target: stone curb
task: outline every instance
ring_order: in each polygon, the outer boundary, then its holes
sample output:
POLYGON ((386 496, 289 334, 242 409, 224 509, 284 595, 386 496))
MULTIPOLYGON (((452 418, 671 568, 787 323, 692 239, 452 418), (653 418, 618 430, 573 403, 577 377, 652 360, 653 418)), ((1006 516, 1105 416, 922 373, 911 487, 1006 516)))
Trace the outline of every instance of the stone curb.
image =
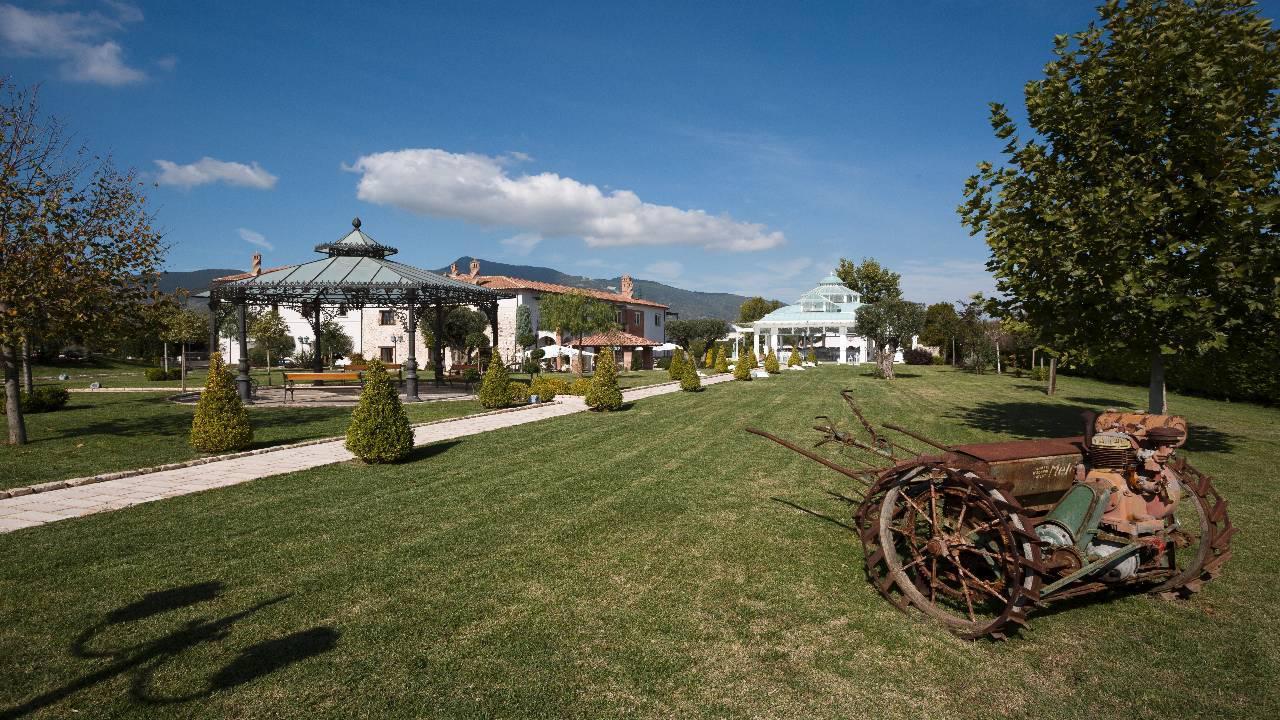
MULTIPOLYGON (((207 457, 186 461, 145 468, 141 468, 44 483, 28 486, 0 490, 0 500, 81 486, 158 472, 188 468, 211 463, 344 440, 345 435, 310 440, 247 451, 207 457)), ((412 424, 413 428, 522 411, 549 405, 562 404, 558 399, 542 403, 497 410, 412 424)))

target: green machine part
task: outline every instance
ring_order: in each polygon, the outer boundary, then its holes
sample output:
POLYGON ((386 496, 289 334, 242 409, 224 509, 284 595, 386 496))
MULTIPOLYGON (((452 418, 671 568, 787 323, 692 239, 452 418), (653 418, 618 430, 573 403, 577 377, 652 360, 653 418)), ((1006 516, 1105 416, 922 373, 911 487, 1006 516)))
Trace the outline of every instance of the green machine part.
POLYGON ((1052 522, 1067 531, 1078 549, 1083 553, 1092 543, 1102 516, 1107 506, 1111 490, 1081 483, 1077 483, 1066 493, 1047 515, 1042 523, 1052 522))

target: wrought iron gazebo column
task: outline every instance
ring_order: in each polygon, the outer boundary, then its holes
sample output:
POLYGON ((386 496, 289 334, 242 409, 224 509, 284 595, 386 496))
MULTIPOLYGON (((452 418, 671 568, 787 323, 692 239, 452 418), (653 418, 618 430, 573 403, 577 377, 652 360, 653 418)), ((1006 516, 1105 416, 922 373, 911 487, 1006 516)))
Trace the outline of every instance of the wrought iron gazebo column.
POLYGON ((237 339, 239 347, 238 374, 236 379, 238 391, 241 400, 245 402, 251 402, 251 386, 249 372, 249 361, 247 345, 247 306, 245 301, 241 300, 236 306, 237 318, 237 339))
POLYGON ((218 342, 219 338, 218 325, 219 300, 215 292, 211 289, 208 304, 210 314, 209 325, 209 340, 208 351, 210 355, 218 350, 218 342))
POLYGON ((312 311, 312 318, 309 318, 314 330, 314 336, 312 348, 312 362, 313 372, 320 373, 324 371, 323 360, 320 351, 321 321, 321 305, 317 298, 312 311))
POLYGON ((445 306, 437 300, 435 307, 435 312, 433 332, 434 372, 436 386, 444 386, 444 371, 443 342, 445 311, 445 306))
POLYGON ((498 305, 496 301, 486 304, 486 311, 491 327, 493 338, 493 342, 491 350, 491 358, 490 362, 494 362, 495 357, 501 365, 502 361, 498 347, 499 342, 498 333, 498 305))
POLYGON ((405 364, 405 389, 406 401, 413 402, 419 401, 416 353, 416 345, 417 295, 415 291, 408 291, 407 296, 408 303, 407 308, 408 354, 405 364))

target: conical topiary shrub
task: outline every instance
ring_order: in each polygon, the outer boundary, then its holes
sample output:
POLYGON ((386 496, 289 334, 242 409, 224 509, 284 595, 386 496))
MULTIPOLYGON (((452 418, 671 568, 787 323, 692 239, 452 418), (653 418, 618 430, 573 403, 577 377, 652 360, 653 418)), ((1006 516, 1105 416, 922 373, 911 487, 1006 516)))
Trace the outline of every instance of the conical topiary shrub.
POLYGON ((388 463, 397 461, 408 455, 413 447, 413 432, 399 396, 397 388, 387 373, 384 365, 377 358, 370 361, 364 375, 365 381, 358 405, 353 412, 346 434, 346 448, 357 457, 368 463, 388 463))
POLYGON ((617 383, 617 368, 613 350, 606 347, 596 358, 595 371, 590 383, 590 387, 584 398, 587 405, 595 410, 602 411, 616 410, 621 408, 623 400, 622 395, 617 383))
POLYGON ((748 381, 752 379, 750 373, 752 366, 749 362, 750 358, 749 353, 740 353, 733 372, 734 380, 748 381))
POLYGON ((767 372, 771 374, 777 374, 781 372, 781 369, 776 354, 773 350, 770 350, 764 361, 764 367, 767 372))
POLYGON ((686 364, 680 383, 681 391, 688 391, 692 392, 701 390, 701 381, 697 371, 691 364, 686 364))
POLYGON ((723 347, 718 349, 715 361, 714 368, 717 373, 727 373, 729 364, 723 347))
POLYGON ((795 350, 789 353, 789 357, 787 363, 787 367, 795 367, 801 365, 800 352, 795 350))
POLYGON ((682 349, 677 348, 673 352, 669 368, 668 367, 670 380, 680 380, 683 376, 683 367, 686 363, 682 349))
POLYGON ((817 362, 816 351, 811 348, 808 352, 807 358, 807 362, 808 362, 816 366, 817 362))
POLYGON ((495 360, 490 362, 476 397, 484 408, 495 409, 505 407, 509 403, 510 395, 509 385, 510 381, 509 375, 506 369, 500 361, 495 360))
POLYGON ((234 377, 222 360, 221 354, 214 352, 210 358, 210 364, 205 389, 198 400, 190 432, 190 444, 196 450, 207 453, 217 453, 244 449, 252 443, 253 431, 248 418, 248 414, 238 394, 234 377))

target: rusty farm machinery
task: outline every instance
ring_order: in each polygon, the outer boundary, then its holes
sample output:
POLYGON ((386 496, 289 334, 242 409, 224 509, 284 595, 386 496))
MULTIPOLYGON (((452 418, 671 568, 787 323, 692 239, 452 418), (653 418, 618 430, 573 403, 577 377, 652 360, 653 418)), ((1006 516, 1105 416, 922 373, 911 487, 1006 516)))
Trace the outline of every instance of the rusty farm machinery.
POLYGON ((1231 527, 1225 502, 1209 478, 1176 454, 1187 438, 1187 423, 1178 416, 1118 412, 1084 413, 1084 434, 1076 437, 947 446, 899 426, 870 424, 847 389, 841 393, 862 429, 842 428, 828 417, 819 416, 817 448, 834 444, 854 465, 849 467, 762 430, 748 429, 860 483, 862 497, 853 516, 864 549, 866 575, 879 593, 902 611, 917 610, 962 637, 1002 639, 1026 624, 1029 613, 1054 601, 1107 591, 1138 590, 1169 596, 1185 596, 1216 575, 1230 556, 1231 527))

